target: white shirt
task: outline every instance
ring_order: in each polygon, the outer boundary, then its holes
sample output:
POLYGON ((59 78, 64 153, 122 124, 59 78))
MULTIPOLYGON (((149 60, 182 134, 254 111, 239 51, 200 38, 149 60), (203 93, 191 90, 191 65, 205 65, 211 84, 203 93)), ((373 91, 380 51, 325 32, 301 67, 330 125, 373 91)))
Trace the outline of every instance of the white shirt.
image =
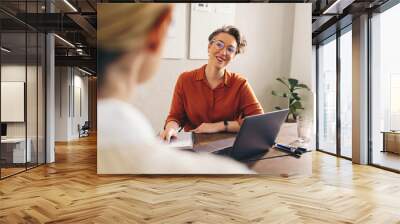
POLYGON ((98 174, 235 174, 254 173, 245 166, 233 160, 206 153, 195 153, 169 148, 161 144, 157 139, 149 123, 142 113, 132 105, 116 99, 103 99, 98 101, 97 107, 98 111, 97 153, 97 170, 98 174))

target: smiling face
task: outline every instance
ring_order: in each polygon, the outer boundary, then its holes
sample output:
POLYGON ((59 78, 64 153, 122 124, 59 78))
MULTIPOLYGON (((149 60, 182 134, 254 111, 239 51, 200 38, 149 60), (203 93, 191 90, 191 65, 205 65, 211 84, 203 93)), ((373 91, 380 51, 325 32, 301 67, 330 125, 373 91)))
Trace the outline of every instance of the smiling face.
POLYGON ((208 47, 208 52, 209 56, 208 61, 208 65, 217 67, 218 69, 222 69, 226 67, 236 55, 237 43, 234 37, 234 36, 231 35, 227 33, 221 33, 217 34, 209 44, 208 47))

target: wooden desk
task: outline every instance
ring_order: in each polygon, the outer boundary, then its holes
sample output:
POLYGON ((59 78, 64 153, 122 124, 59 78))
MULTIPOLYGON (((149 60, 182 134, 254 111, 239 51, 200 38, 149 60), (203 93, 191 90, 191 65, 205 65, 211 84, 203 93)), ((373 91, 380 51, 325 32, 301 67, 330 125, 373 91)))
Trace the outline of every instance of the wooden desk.
MULTIPOLYGON (((312 161, 311 152, 303 154, 300 159, 290 156, 266 159, 255 161, 256 162, 247 163, 248 167, 257 172, 263 174, 282 176, 286 177, 296 175, 307 175, 307 176, 312 174, 312 161)), ((295 125, 291 124, 284 124, 281 129, 276 141, 277 143, 292 144, 298 146, 301 146, 298 144, 293 144, 297 140, 296 132, 297 134, 295 125)), ((235 134, 225 133, 219 133, 215 134, 194 134, 194 145, 195 147, 200 145, 207 144, 214 141, 229 138, 235 137, 235 134)), ((286 153, 280 151, 272 148, 261 158, 267 158, 281 155, 285 155, 286 153)), ((301 145, 307 148, 309 144, 305 143, 301 145)))

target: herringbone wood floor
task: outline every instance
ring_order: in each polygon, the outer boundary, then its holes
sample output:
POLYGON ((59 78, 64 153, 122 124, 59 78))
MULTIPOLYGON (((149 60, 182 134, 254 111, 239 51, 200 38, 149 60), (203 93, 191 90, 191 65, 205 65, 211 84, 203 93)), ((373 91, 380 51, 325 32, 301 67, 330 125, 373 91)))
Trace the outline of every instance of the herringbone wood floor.
POLYGON ((58 144, 56 150, 57 163, 40 167, 7 179, 0 181, 0 223, 40 223, 44 222, 55 223, 375 223, 400 223, 400 175, 371 167, 354 165, 348 161, 317 152, 313 154, 313 177, 293 177, 289 178, 262 176, 96 176, 96 139, 92 137, 67 144, 58 144))

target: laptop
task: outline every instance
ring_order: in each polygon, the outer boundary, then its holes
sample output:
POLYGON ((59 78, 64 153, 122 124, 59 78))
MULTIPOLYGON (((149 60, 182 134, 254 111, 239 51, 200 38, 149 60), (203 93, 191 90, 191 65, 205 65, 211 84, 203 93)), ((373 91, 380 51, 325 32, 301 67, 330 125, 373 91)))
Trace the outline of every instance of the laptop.
POLYGON ((192 149, 196 152, 210 152, 218 155, 227 156, 239 161, 253 160, 264 156, 268 151, 274 145, 281 126, 285 120, 288 114, 288 109, 285 109, 264 114, 249 116, 245 118, 237 135, 236 138, 225 139, 212 142, 208 144, 197 146, 192 149))

